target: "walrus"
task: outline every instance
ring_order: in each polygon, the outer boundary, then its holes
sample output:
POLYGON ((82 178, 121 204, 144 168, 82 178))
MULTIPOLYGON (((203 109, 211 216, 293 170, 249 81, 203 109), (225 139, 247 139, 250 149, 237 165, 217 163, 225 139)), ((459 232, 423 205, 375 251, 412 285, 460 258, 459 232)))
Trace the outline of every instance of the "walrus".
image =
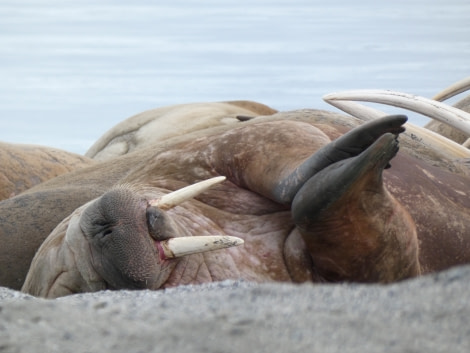
POLYGON ((22 144, 17 144, 0 142, 0 165, 2 166, 0 174, 0 200, 6 199, 15 196, 32 187, 52 178, 76 169, 85 167, 97 163, 89 158, 55 148, 45 146, 22 144))
MULTIPOLYGON (((398 137, 404 130, 405 116, 391 116, 361 124, 357 119, 313 110, 303 110, 250 120, 237 127, 216 127, 181 136, 54 179, 0 204, 6 225, 12 232, 6 244, 8 254, 13 257, 18 243, 29 245, 28 239, 33 239, 37 247, 47 237, 35 256, 21 290, 34 295, 52 297, 99 289, 143 288, 158 289, 184 284, 238 278, 256 281, 351 281, 387 283, 469 262, 470 201, 467 193, 470 177, 453 166, 455 162, 437 161, 434 166, 428 163, 429 156, 420 160, 398 149, 398 137), (233 236, 243 239, 244 245, 222 250, 192 254, 180 257, 168 257, 162 247, 173 238, 189 238, 215 234, 233 236), (227 180, 167 210, 158 207, 158 200, 176 190, 218 176, 224 176, 227 180), (21 229, 13 229, 12 221, 22 209, 24 217, 21 229), (40 214, 42 230, 32 227, 38 216, 38 208, 47 213, 40 214), (55 228, 49 235, 45 227, 55 228)), ((10 256, 10 275, 2 276, 2 285, 22 283, 27 269, 12 266, 10 256)))
POLYGON ((160 141, 211 127, 227 125, 236 125, 244 121, 252 119, 258 116, 271 115, 278 111, 259 102, 243 100, 239 101, 192 103, 167 106, 149 110, 138 114, 126 119, 113 127, 97 140, 86 152, 85 156, 101 161, 110 159, 142 148, 152 144, 156 141, 160 141))

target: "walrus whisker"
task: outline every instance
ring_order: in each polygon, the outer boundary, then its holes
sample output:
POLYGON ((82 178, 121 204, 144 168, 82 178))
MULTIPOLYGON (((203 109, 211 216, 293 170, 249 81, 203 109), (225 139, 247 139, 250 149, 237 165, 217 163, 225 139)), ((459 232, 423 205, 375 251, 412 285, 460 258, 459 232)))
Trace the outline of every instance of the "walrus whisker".
POLYGON ((333 93, 329 94, 323 97, 325 101, 331 104, 332 101, 342 100, 361 101, 384 104, 398 107, 410 110, 440 121, 462 132, 470 135, 470 114, 462 110, 434 100, 419 96, 410 94, 387 90, 356 90, 333 93))
POLYGON ((157 200, 153 200, 149 202, 151 206, 157 207, 163 210, 168 210, 180 204, 185 201, 189 200, 208 190, 213 186, 226 180, 226 176, 218 176, 182 188, 163 196, 157 200))
POLYGON ((184 237, 172 238, 159 242, 159 248, 167 259, 182 257, 188 255, 222 249, 241 245, 244 243, 243 239, 234 236, 216 235, 210 235, 208 236, 200 236, 184 237))

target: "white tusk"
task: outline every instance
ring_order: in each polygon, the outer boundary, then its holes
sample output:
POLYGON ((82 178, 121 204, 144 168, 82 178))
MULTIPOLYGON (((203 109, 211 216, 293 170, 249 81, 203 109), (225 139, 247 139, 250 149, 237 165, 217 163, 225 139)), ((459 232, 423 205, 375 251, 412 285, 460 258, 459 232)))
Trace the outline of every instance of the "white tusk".
MULTIPOLYGON (((470 158, 470 150, 459 144, 445 137, 425 128, 419 127, 408 122, 405 124, 406 130, 405 134, 417 137, 421 144, 425 145, 428 148, 435 150, 437 149, 441 154, 447 151, 450 153, 449 158, 470 158)), ((341 110, 362 120, 366 121, 380 118, 387 115, 385 112, 353 102, 349 101, 332 100, 327 102, 341 110)))
POLYGON ((161 248, 166 258, 176 258, 188 255, 193 254, 216 250, 227 248, 240 245, 244 243, 243 239, 232 236, 225 236, 213 235, 211 236, 199 236, 183 237, 171 238, 160 242, 161 248))
POLYGON ((470 77, 461 80, 457 82, 446 88, 434 96, 433 99, 437 101, 443 101, 461 93, 470 89, 470 77))
POLYGON ((380 118, 388 114, 384 113, 379 110, 357 103, 348 101, 336 100, 324 100, 329 104, 347 113, 363 121, 368 121, 380 118))
POLYGON ((464 133, 470 135, 470 114, 458 109, 437 101, 414 95, 386 90, 356 90, 329 94, 323 97, 325 101, 331 104, 332 101, 342 100, 363 101, 378 103, 395 106, 413 111, 427 116, 440 121, 451 126, 464 133))
POLYGON ((167 210, 172 208, 180 204, 185 201, 189 200, 208 190, 213 186, 226 180, 226 176, 219 176, 213 178, 202 181, 182 188, 170 193, 163 196, 159 199, 150 202, 150 205, 157 207, 163 210, 167 210))

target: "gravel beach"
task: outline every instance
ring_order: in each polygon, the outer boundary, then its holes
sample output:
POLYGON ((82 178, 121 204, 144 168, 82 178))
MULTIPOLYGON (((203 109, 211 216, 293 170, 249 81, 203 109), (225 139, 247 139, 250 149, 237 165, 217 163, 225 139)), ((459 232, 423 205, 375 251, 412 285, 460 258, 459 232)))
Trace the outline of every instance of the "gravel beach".
POLYGON ((160 291, 108 291, 75 295, 53 300, 38 299, 6 288, 0 288, 0 352, 193 352, 405 352, 470 352, 470 265, 390 285, 334 284, 306 284, 300 285, 281 283, 257 284, 240 281, 230 281, 201 285, 186 286, 160 291))

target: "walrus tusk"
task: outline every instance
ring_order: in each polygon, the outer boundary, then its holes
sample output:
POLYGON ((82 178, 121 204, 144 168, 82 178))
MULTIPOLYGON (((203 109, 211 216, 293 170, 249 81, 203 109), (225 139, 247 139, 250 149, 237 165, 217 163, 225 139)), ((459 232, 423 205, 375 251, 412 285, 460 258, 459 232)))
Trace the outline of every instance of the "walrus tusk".
POLYGON ((243 239, 232 236, 225 236, 214 235, 210 236, 200 236, 184 237, 172 238, 159 242, 160 246, 158 247, 163 251, 165 258, 176 258, 188 255, 210 251, 217 250, 240 245, 244 243, 243 239))
POLYGON ((443 101, 461 93, 469 89, 470 89, 470 77, 467 77, 457 82, 446 88, 434 96, 433 99, 437 101, 443 101))
MULTIPOLYGON (((431 148, 437 148, 442 152, 447 150, 452 152, 453 158, 470 158, 470 150, 463 145, 461 145, 449 139, 430 130, 416 126, 409 122, 405 124, 407 134, 418 136, 421 143, 431 148)), ((367 121, 380 118, 386 115, 386 113, 374 108, 365 106, 361 104, 349 101, 335 100, 327 101, 327 102, 339 109, 363 121, 367 121)))
POLYGON ((347 113, 363 121, 368 121, 380 118, 388 114, 376 109, 372 108, 361 104, 349 101, 335 100, 324 100, 329 104, 347 113))
POLYGON ((163 196, 159 199, 150 202, 150 205, 157 207, 163 210, 168 210, 182 203, 183 202, 191 199, 206 191, 213 186, 226 180, 226 176, 218 176, 185 187, 175 191, 163 196))
POLYGON ((470 114, 459 109, 437 101, 414 95, 398 92, 386 90, 357 90, 353 91, 349 91, 333 93, 327 95, 323 97, 325 101, 333 105, 332 101, 344 100, 351 101, 363 101, 390 105, 410 110, 427 116, 440 121, 453 127, 465 133, 470 135, 470 114))

